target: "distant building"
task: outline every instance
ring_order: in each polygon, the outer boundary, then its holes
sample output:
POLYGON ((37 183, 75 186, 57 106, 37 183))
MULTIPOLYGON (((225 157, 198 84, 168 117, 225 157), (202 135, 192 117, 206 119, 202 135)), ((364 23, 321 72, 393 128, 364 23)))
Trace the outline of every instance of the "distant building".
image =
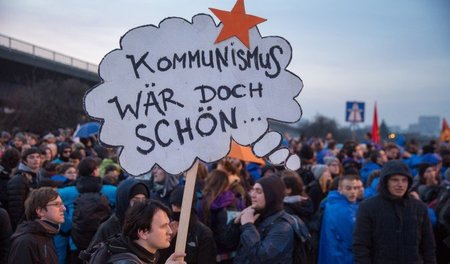
POLYGON ((441 118, 438 116, 419 116, 418 123, 413 124, 409 125, 409 132, 414 132, 429 135, 438 135, 440 131, 440 126, 441 118))

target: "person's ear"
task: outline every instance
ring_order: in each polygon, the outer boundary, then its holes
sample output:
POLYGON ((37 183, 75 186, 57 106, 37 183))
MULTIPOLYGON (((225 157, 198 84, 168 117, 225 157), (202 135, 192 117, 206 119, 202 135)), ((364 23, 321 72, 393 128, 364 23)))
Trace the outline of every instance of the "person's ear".
POLYGON ((42 208, 37 208, 35 211, 39 219, 43 217, 44 213, 43 211, 45 210, 42 208))
POLYGON ((290 188, 286 188, 285 191, 286 195, 291 195, 292 191, 292 189, 290 188))
POLYGON ((138 230, 138 238, 144 240, 148 240, 149 234, 149 232, 145 230, 138 230))

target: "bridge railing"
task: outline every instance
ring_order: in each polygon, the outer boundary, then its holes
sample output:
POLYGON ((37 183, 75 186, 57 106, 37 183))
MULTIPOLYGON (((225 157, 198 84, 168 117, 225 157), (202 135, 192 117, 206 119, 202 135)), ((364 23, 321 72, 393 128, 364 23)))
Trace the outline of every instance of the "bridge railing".
POLYGON ((33 55, 42 58, 50 60, 72 66, 77 68, 96 73, 98 69, 98 65, 97 65, 68 56, 54 51, 31 44, 23 41, 0 34, 0 45, 8 48, 9 49, 15 50, 33 55))

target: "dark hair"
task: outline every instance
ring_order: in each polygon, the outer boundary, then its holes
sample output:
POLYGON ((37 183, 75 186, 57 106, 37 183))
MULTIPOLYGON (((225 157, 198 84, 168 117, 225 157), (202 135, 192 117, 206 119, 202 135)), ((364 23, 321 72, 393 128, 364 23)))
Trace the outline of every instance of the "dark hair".
POLYGON ((71 159, 77 159, 81 160, 83 157, 83 156, 79 149, 74 149, 76 150, 72 151, 69 157, 71 159))
POLYGON ((346 142, 347 146, 346 144, 343 148, 343 151, 347 157, 353 157, 353 153, 355 152, 357 144, 355 143, 357 142, 346 142))
POLYGON ((33 190, 31 192, 28 198, 26 199, 25 204, 25 215, 27 220, 34 220, 39 218, 37 214, 36 210, 40 208, 46 210, 47 210, 46 207, 48 203, 56 199, 59 195, 57 191, 50 187, 41 187, 41 188, 33 190))
POLYGON ((281 178, 283 181, 285 185, 285 187, 291 189, 291 195, 300 195, 305 196, 304 188, 304 184, 301 178, 296 172, 286 170, 281 173, 281 178))
POLYGON ((10 149, 5 150, 1 158, 1 162, 5 169, 10 170, 11 170, 18 166, 18 165, 20 161, 20 154, 18 150, 14 148, 10 148, 10 149))
POLYGON ((154 216, 159 209, 166 213, 169 218, 170 214, 170 210, 165 205, 158 201, 154 200, 147 200, 142 202, 137 202, 127 210, 124 221, 122 232, 125 236, 132 240, 139 240, 138 231, 144 230, 145 231, 151 231, 151 225, 153 221, 154 216))
POLYGON ((298 153, 297 153, 299 157, 303 160, 309 160, 314 158, 314 152, 312 148, 308 145, 304 144, 306 145, 303 145, 298 153))
POLYGON ((32 154, 42 154, 42 152, 39 148, 35 147, 30 147, 32 148, 29 148, 23 151, 22 153, 21 160, 25 162, 28 156, 32 154))
POLYGON ((382 157, 381 156, 380 151, 382 150, 373 149, 375 150, 372 150, 369 154, 370 161, 374 163, 377 163, 378 158, 382 157))
POLYGON ((120 175, 121 171, 121 170, 117 165, 111 164, 107 166, 106 166, 104 170, 104 174, 106 174, 111 171, 117 171, 120 175))
POLYGON ((93 173, 96 168, 98 168, 101 162, 100 159, 93 157, 87 157, 80 161, 80 162, 78 166, 79 175, 82 176, 92 176, 93 173))
POLYGON ((399 149, 399 147, 394 142, 390 142, 385 146, 385 150, 390 150, 396 148, 394 149, 399 149))
POLYGON ((67 170, 71 168, 75 168, 76 170, 76 166, 72 163, 68 162, 58 165, 57 169, 58 173, 59 174, 64 174, 67 170))
MULTIPOLYGON (((418 169, 419 183, 422 184, 426 184, 426 180, 425 175, 426 170, 431 167, 433 167, 435 166, 429 163, 421 163, 420 165, 419 163, 418 169)), ((435 176, 439 184, 440 184, 441 177, 437 174, 435 176)))

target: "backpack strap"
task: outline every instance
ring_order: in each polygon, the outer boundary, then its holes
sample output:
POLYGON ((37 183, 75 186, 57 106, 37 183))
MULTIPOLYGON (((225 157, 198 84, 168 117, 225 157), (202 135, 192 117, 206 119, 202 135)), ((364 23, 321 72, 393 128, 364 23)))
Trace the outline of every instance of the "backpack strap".
POLYGON ((304 222, 298 217, 297 216, 286 213, 285 213, 280 217, 284 220, 291 224, 292 227, 296 236, 300 238, 303 243, 304 243, 312 238, 309 232, 308 228, 304 222))
POLYGON ((132 262, 133 263, 144 264, 137 256, 131 253, 119 253, 113 255, 109 258, 108 263, 112 263, 116 262, 118 264, 122 263, 120 262, 122 261, 125 263, 130 263, 131 260, 132 262))

